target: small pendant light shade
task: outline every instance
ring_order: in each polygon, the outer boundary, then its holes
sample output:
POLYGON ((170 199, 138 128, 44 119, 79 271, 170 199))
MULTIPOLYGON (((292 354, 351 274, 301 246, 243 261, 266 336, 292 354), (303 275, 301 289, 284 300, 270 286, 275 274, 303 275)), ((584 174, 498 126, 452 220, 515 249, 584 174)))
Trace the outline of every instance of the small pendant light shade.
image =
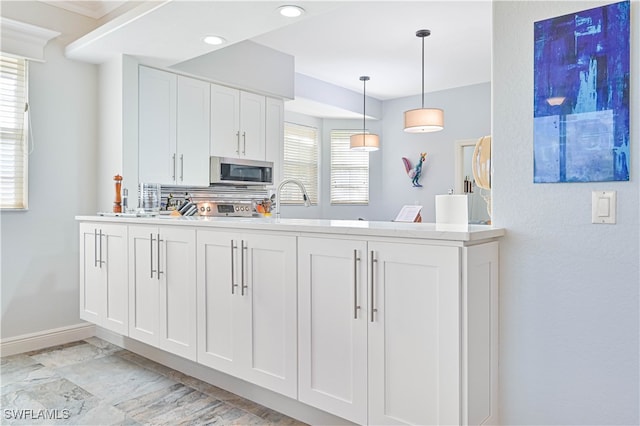
POLYGON ((431 34, 430 30, 417 30, 416 36, 422 38, 422 108, 410 110, 404 112, 404 131, 410 133, 423 133, 443 130, 444 126, 444 110, 436 108, 424 108, 424 38, 431 34))
POLYGON ((362 133, 352 135, 350 138, 350 149, 360 151, 374 151, 379 149, 379 136, 375 134, 370 134, 366 133, 366 82, 371 78, 367 76, 361 76, 360 79, 363 83, 364 87, 363 94, 363 129, 362 133))
POLYGON ((350 149, 354 150, 365 151, 375 151, 379 149, 379 136, 375 134, 368 134, 359 134, 351 135, 350 140, 350 149))

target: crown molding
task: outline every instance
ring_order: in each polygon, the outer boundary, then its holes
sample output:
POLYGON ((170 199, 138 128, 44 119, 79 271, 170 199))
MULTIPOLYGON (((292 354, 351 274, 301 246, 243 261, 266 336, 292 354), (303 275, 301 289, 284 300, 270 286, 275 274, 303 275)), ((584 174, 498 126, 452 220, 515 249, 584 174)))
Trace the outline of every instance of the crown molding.
POLYGON ((50 40, 62 34, 59 32, 14 20, 3 17, 1 17, 1 45, 0 49, 3 53, 21 57, 31 60, 44 62, 44 48, 50 40))
POLYGON ((39 0, 43 3, 85 16, 95 19, 99 19, 126 3, 126 1, 116 1, 112 0, 106 1, 83 1, 75 0, 71 1, 53 0, 39 0))

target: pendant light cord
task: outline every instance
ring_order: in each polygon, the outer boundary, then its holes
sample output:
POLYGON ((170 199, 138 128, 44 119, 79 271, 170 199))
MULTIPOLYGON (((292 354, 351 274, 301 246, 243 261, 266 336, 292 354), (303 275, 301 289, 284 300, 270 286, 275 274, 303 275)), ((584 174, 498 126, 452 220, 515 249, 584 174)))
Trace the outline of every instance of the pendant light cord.
POLYGON ((363 81, 363 139, 366 132, 366 82, 371 78, 368 76, 361 76, 359 81, 363 81))
POLYGON ((424 39, 425 37, 423 35, 422 40, 422 109, 424 109, 424 95, 425 91, 424 84, 424 78, 425 73, 424 66, 425 62, 424 45, 424 39))
POLYGON ((366 79, 364 79, 363 82, 363 139, 366 132, 366 79))

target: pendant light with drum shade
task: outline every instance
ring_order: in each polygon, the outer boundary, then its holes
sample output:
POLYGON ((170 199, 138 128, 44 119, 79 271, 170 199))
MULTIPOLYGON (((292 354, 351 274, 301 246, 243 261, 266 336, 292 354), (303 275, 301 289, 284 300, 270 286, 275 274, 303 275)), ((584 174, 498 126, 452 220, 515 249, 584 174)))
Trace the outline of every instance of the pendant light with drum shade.
POLYGON ((404 116, 404 131, 410 133, 420 133, 433 132, 443 130, 444 126, 444 110, 436 108, 424 108, 424 101, 424 39, 431 34, 431 30, 423 29, 416 32, 416 36, 422 38, 422 105, 420 109, 416 109, 405 111, 404 116))
POLYGON ((375 134, 370 134, 366 133, 366 81, 370 80, 370 76, 361 76, 359 81, 363 81, 364 88, 363 93, 363 129, 362 133, 355 134, 350 136, 350 149, 358 151, 374 151, 379 149, 379 136, 375 134))

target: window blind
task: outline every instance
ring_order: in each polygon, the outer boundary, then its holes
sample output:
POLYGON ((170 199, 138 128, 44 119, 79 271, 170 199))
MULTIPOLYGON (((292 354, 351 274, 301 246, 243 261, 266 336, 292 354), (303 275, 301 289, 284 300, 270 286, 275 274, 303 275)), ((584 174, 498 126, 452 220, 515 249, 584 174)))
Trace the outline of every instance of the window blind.
MULTIPOLYGON (((283 178, 294 178, 299 180, 304 184, 312 204, 317 204, 318 200, 318 140, 316 128, 290 123, 285 123, 284 132, 284 150, 283 173, 283 178)), ((289 184, 282 188, 281 199, 281 204, 303 204, 302 191, 295 185, 289 184)))
POLYGON ((0 151, 0 209, 27 209, 27 162, 28 154, 26 132, 27 115, 26 111, 27 99, 27 89, 26 84, 27 64, 26 60, 1 55, 0 60, 0 124, 1 128, 0 151))
POLYGON ((331 133, 331 191, 330 199, 332 204, 368 204, 369 200, 369 154, 365 151, 358 151, 350 150, 350 135, 358 133, 362 133, 362 131, 334 130, 331 133))

